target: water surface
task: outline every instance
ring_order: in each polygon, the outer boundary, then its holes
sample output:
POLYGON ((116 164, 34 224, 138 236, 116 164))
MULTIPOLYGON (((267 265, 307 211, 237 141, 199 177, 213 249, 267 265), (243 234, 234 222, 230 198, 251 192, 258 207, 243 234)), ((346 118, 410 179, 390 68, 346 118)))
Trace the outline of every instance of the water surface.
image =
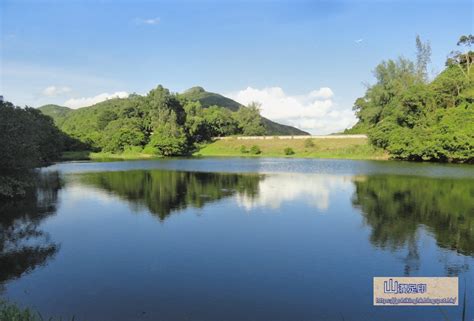
POLYGON ((474 168, 461 166, 389 162, 326 160, 204 158, 102 163, 82 162, 58 164, 42 170, 35 179, 38 184, 24 201, 1 202, 1 227, 4 232, 1 242, 0 292, 3 297, 35 308, 47 316, 75 316, 76 320, 396 320, 445 320, 460 320, 462 307, 372 307, 372 277, 377 276, 460 276, 461 295, 467 283, 468 320, 474 319, 474 271, 474 168))

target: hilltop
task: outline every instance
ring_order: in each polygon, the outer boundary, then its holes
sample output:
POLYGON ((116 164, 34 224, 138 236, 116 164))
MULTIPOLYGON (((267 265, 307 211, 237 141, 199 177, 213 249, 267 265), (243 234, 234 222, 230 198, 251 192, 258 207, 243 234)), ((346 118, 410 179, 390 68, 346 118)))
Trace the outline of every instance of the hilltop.
MULTIPOLYGON (((225 96, 215 93, 206 91, 204 88, 197 86, 198 87, 193 87, 183 92, 180 96, 191 101, 199 101, 203 108, 207 108, 213 106, 218 106, 226 108, 234 112, 238 111, 243 105, 225 96)), ((309 133, 291 126, 280 124, 264 117, 262 117, 263 126, 265 127, 265 135, 310 135, 309 133)))
POLYGON ((242 105, 239 103, 229 98, 219 94, 211 92, 206 91, 203 87, 196 86, 184 91, 180 96, 186 99, 193 101, 199 101, 204 109, 211 106, 220 106, 229 109, 234 112, 238 110, 242 105))

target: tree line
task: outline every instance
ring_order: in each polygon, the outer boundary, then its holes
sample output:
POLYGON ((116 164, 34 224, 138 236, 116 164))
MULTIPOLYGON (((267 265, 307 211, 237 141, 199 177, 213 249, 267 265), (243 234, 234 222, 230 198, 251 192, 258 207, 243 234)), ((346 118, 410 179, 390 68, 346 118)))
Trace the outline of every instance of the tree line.
POLYGON ((45 165, 59 159, 63 150, 68 150, 85 148, 86 146, 72 137, 70 137, 58 129, 51 118, 45 115, 38 110, 30 107, 22 108, 13 105, 12 103, 1 101, 0 106, 0 171, 6 169, 17 169, 37 167, 45 165))
POLYGON ((431 48, 429 42, 423 42, 418 36, 416 40, 417 54, 416 62, 403 57, 393 60, 382 61, 375 69, 374 73, 376 83, 368 87, 364 96, 356 100, 353 107, 359 120, 357 124, 345 133, 367 133, 372 144, 388 151, 393 158, 418 161, 465 162, 474 162, 474 74, 473 70, 474 52, 469 49, 474 43, 474 35, 460 37, 457 46, 465 50, 453 51, 447 59, 445 70, 431 81, 428 76, 427 67, 430 61, 431 48))
POLYGON ((132 150, 162 156, 177 156, 191 154, 196 148, 197 144, 208 141, 213 137, 236 135, 263 135, 266 131, 262 121, 258 104, 253 103, 246 107, 241 107, 235 112, 223 107, 215 106, 203 108, 200 102, 190 100, 179 94, 172 93, 167 89, 160 85, 144 96, 133 94, 124 99, 112 99, 87 108, 78 109, 68 115, 55 118, 56 124, 67 134, 89 145, 92 150, 116 153, 132 150))
POLYGON ((92 107, 79 110, 67 119, 56 119, 56 125, 51 118, 33 107, 20 108, 9 102, 0 102, 0 156, 0 168, 22 168, 42 166, 59 159, 63 151, 88 150, 116 153, 132 150, 163 156, 177 156, 190 154, 197 148, 197 144, 208 141, 213 137, 236 135, 264 135, 265 131, 260 114, 260 105, 253 103, 234 112, 222 107, 214 106, 204 109, 198 101, 191 101, 171 92, 160 85, 144 96, 134 94, 125 99, 112 99, 92 107))

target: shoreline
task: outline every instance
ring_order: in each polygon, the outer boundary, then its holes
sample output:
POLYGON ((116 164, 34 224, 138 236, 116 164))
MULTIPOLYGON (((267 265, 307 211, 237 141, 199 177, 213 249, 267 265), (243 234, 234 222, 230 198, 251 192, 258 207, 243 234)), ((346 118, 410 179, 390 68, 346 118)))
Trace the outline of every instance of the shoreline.
MULTIPOLYGON (((389 160, 389 154, 382 150, 375 148, 368 143, 368 139, 362 135, 350 135, 345 136, 339 135, 334 137, 328 136, 315 138, 315 136, 304 136, 292 138, 280 138, 272 136, 262 136, 257 138, 251 137, 224 137, 220 139, 216 139, 211 142, 199 145, 196 151, 187 156, 196 157, 237 157, 262 158, 269 157, 273 158, 332 159, 375 160, 389 160)), ((63 154, 62 161, 86 160, 132 160, 155 159, 163 159, 160 156, 133 151, 127 151, 121 154, 103 153, 102 152, 96 153, 88 151, 79 151, 75 152, 66 152, 63 154)))

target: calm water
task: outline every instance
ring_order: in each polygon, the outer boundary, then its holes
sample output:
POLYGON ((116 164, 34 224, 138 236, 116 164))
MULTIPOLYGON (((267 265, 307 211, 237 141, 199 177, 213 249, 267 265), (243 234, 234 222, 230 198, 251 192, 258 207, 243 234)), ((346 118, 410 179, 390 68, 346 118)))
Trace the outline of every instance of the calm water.
POLYGON ((474 167, 383 162, 330 160, 213 159, 58 164, 42 170, 34 179, 39 186, 22 201, 0 203, 0 228, 3 234, 0 240, 0 296, 38 310, 45 316, 74 316, 78 321, 163 320, 402 320, 461 320, 461 307, 376 307, 372 306, 372 277, 379 276, 459 276, 461 295, 467 283, 467 321, 474 317, 474 167))

